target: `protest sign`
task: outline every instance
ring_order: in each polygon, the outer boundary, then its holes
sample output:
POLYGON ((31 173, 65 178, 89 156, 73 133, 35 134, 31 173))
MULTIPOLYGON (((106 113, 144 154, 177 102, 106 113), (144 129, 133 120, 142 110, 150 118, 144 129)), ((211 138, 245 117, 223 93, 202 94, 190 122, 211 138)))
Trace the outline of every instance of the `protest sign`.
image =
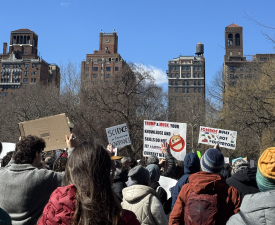
POLYGON ((184 160, 186 153, 186 129, 187 125, 184 123, 167 122, 159 121, 152 121, 144 120, 144 148, 143 155, 148 157, 149 156, 154 155, 160 158, 164 158, 164 155, 160 152, 162 142, 167 142, 170 146, 170 152, 176 159, 180 160, 184 160))
POLYGON ((175 186, 177 182, 177 180, 172 179, 168 177, 160 176, 159 183, 162 188, 167 192, 167 198, 168 200, 171 196, 171 188, 175 186))
MULTIPOLYGON (((15 146, 16 144, 14 143, 2 142, 2 151, 0 155, 0 160, 4 159, 2 158, 5 157, 7 153, 11 151, 15 151, 15 146)), ((1 160, 0 162, 0 167, 1 165, 1 160)))
POLYGON ((240 157, 232 160, 232 164, 238 159, 242 159, 242 157, 240 157))
POLYGON ((229 157, 224 157, 224 163, 229 163, 229 157))
POLYGON ((65 135, 71 136, 70 135, 71 133, 69 128, 68 119, 65 114, 58 114, 60 115, 51 116, 34 120, 22 122, 18 124, 21 136, 35 135, 36 136, 44 139, 46 143, 46 147, 43 151, 47 151, 66 148, 67 147, 65 135))
POLYGON ((208 145, 212 145, 219 144, 220 147, 222 147, 235 150, 236 146, 237 132, 235 131, 226 130, 214 128, 200 126, 200 130, 198 143, 206 144, 208 145))
POLYGON ((254 160, 250 160, 250 168, 254 168, 255 166, 254 160))
POLYGON ((126 124, 122 124, 120 125, 115 126, 108 128, 106 128, 106 131, 109 143, 112 144, 113 148, 123 147, 129 145, 131 145, 131 142, 127 127, 127 125, 126 124))

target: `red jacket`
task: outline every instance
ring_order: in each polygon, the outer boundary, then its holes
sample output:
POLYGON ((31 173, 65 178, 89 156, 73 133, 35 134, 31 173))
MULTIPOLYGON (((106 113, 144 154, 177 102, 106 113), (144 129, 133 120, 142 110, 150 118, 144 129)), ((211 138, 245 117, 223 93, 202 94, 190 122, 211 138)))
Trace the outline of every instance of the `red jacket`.
POLYGON ((219 175, 211 173, 201 171, 201 172, 196 173, 189 176, 189 183, 184 185, 183 186, 179 194, 176 202, 170 216, 169 221, 169 225, 181 224, 185 224, 184 219, 184 208, 187 201, 188 196, 191 194, 192 190, 198 194, 206 194, 211 191, 218 194, 219 211, 218 213, 217 224, 221 225, 225 225, 226 223, 233 214, 238 213, 241 203, 241 198, 239 192, 234 187, 227 185, 225 179, 219 175))
MULTIPOLYGON (((42 217, 38 220, 38 225, 55 225, 64 224, 69 225, 70 221, 73 216, 75 211, 76 197, 76 188, 73 184, 68 186, 62 187, 57 188, 52 194, 47 205, 45 207, 43 211, 42 217)), ((119 222, 119 225, 125 225, 129 224, 132 225, 141 225, 133 212, 127 210, 123 210, 122 216, 119 222)))

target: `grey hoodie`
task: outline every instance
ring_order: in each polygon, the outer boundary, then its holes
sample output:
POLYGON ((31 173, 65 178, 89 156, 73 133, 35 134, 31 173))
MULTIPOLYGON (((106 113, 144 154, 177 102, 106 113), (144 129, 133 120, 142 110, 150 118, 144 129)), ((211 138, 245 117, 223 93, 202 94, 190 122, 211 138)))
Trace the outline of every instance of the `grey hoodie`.
POLYGON ((273 191, 261 192, 256 194, 252 194, 246 195, 245 196, 241 205, 239 213, 232 216, 227 223, 227 225, 243 225, 247 224, 252 225, 274 225, 275 223, 275 190, 271 190, 273 191))

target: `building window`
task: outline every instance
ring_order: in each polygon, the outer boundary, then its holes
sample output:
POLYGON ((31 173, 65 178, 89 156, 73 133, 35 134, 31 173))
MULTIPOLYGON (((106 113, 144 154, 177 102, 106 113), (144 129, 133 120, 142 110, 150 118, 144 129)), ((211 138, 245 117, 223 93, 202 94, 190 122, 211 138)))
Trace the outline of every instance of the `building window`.
POLYGON ((197 88, 194 88, 194 93, 198 92, 197 91, 197 88))
POLYGON ((186 69, 186 67, 184 66, 182 66, 182 70, 185 71, 186 69))
POLYGON ((234 79, 234 74, 230 74, 230 79, 234 79))
POLYGON ((23 81, 25 83, 29 82, 28 81, 28 78, 24 78, 23 81))
POLYGON ((176 78, 178 78, 178 74, 175 74, 176 78))
POLYGON ((235 67, 231 66, 230 69, 231 72, 235 72, 236 71, 236 67, 234 66, 235 67))
POLYGON ((182 93, 185 93, 185 88, 182 88, 182 93))
POLYGON ((197 85, 195 80, 194 83, 195 87, 197 85))
POLYGON ((243 78, 243 74, 240 74, 240 77, 243 78))
POLYGON ((198 85, 201 85, 201 81, 198 81, 198 85))
POLYGON ((106 67, 106 71, 111 71, 111 67, 106 67))
POLYGON ((199 72, 198 77, 201 78, 201 73, 200 74, 199 72))
POLYGON ((93 74, 93 78, 96 78, 97 76, 97 74, 93 74))
POLYGON ((178 71, 178 66, 175 66, 175 71, 178 71))
POLYGON ((171 77, 172 78, 174 78, 174 74, 172 72, 171 77))
POLYGON ((240 71, 243 71, 243 67, 240 67, 240 71))
POLYGON ((178 88, 175 88, 175 92, 178 93, 178 88))
POLYGON ((183 85, 185 86, 185 81, 183 81, 183 85))
POLYGON ((32 64, 32 68, 36 68, 37 66, 37 64, 32 64))
POLYGON ((108 51, 108 47, 105 47, 105 50, 108 51))
POLYGON ((198 88, 198 92, 201 93, 201 88, 198 88))
POLYGON ((6 91, 5 96, 6 97, 8 97, 8 93, 6 91))
POLYGON ((89 67, 86 67, 86 72, 90 71, 89 70, 89 67))
POLYGON ((190 78, 190 74, 188 72, 187 74, 187 78, 190 78))
POLYGON ((240 46, 240 34, 238 33, 236 34, 235 35, 235 44, 236 46, 240 46))
POLYGON ((178 85, 178 81, 175 81, 175 85, 178 85))
POLYGON ((187 66, 187 71, 190 71, 190 66, 187 66))
POLYGON ((197 71, 197 66, 194 66, 194 71, 197 71))
POLYGON ((109 39, 106 39, 106 42, 109 43, 109 39))
POLYGON ((187 86, 189 86, 189 81, 187 81, 187 86))
POLYGON ((119 71, 119 67, 115 67, 115 71, 119 71))
POLYGON ((171 66, 171 71, 174 71, 174 66, 171 66))
POLYGON ((233 46, 233 35, 232 34, 228 34, 228 46, 233 46))
POLYGON ((197 73, 194 73, 194 78, 198 77, 197 76, 197 73))
POLYGON ((93 67, 93 71, 98 71, 98 67, 93 67))
POLYGON ((27 76, 28 75, 28 71, 24 71, 24 75, 27 76))
POLYGON ((36 78, 31 78, 31 82, 36 83, 36 78))
POLYGON ((183 73, 182 76, 182 78, 185 78, 185 73, 183 73))
POLYGON ((110 74, 106 74, 106 78, 110 78, 110 74))
POLYGON ((189 88, 187 88, 187 93, 189 93, 189 88))
POLYGON ((198 70, 201 71, 201 66, 198 66, 198 70))
POLYGON ((171 81, 171 85, 174 85, 174 81, 171 81))
POLYGON ((25 67, 26 69, 29 68, 29 64, 25 64, 25 67))

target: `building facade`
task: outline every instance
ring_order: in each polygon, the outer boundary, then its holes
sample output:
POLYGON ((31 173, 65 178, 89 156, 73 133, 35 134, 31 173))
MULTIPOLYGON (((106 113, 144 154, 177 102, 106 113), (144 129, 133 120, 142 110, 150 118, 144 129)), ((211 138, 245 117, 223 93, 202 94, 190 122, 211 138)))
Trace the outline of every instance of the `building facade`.
POLYGON ((100 82, 104 82, 108 83, 113 76, 120 71, 125 63, 121 56, 118 52, 118 37, 116 32, 110 33, 105 33, 101 31, 99 35, 99 50, 95 50, 93 54, 86 54, 86 60, 83 59, 81 66, 81 77, 82 83, 88 81, 92 83, 92 85, 96 85, 100 83, 100 82))
POLYGON ((18 90, 23 86, 29 84, 42 83, 46 84, 55 80, 60 80, 60 72, 58 66, 55 67, 56 72, 55 77, 50 77, 50 65, 38 55, 38 35, 34 32, 28 29, 20 29, 11 32, 10 41, 10 45, 7 47, 7 43, 3 43, 3 54, 0 54, 0 66, 1 70, 0 91, 0 97, 9 97, 13 92, 18 90))

